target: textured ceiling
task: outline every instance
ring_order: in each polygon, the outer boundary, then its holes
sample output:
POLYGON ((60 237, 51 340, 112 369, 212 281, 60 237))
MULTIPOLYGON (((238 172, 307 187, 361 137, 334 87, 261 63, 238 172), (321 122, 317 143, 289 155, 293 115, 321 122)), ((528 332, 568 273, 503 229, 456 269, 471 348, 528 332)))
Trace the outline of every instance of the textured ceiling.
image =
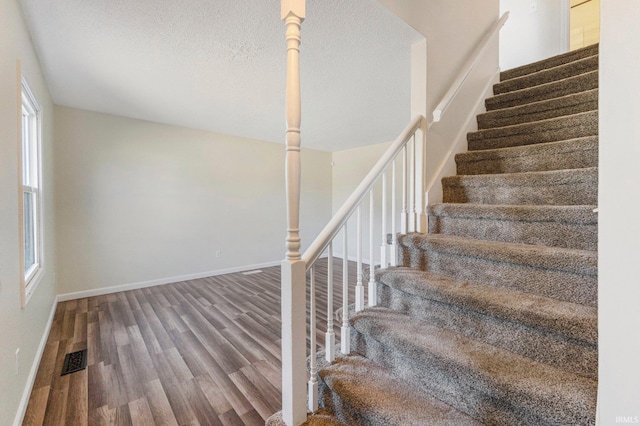
MULTIPOLYGON (((61 105, 181 126, 284 143, 285 25, 279 18, 280 0, 20 0, 54 101, 61 105)), ((303 146, 332 151, 392 140, 410 119, 410 44, 422 37, 375 0, 307 0, 307 17, 302 27, 302 138, 303 146)))

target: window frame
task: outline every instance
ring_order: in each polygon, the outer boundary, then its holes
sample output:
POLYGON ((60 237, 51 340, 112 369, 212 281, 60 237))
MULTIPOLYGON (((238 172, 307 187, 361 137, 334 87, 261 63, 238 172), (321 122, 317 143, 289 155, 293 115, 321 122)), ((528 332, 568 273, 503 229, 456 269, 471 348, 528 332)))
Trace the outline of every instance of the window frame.
POLYGON ((20 241, 21 300, 22 307, 25 307, 42 279, 44 272, 44 249, 42 211, 42 161, 41 157, 42 145, 42 111, 25 78, 21 77, 20 103, 19 156, 19 181, 20 193, 19 197, 20 241), (30 230, 32 235, 31 241, 33 262, 27 269, 27 234, 30 230), (31 212, 27 213, 25 209, 31 206, 31 212), (31 197, 31 203, 27 203, 26 198, 31 197), (27 217, 31 219, 27 224, 27 217))

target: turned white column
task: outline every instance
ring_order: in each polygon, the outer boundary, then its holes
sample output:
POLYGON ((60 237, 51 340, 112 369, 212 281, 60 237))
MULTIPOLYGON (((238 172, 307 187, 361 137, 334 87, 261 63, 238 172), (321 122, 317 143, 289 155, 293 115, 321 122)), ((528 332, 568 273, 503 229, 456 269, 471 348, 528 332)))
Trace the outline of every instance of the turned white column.
POLYGON ((301 138, 300 134, 301 114, 299 57, 300 35, 300 28, 305 16, 305 0, 281 0, 281 17, 286 24, 287 64, 286 87, 286 155, 285 159, 287 215, 286 256, 282 263, 281 286, 282 302, 282 405, 283 419, 287 426, 297 426, 306 421, 306 391, 305 387, 306 377, 306 302, 305 298, 306 276, 305 262, 301 260, 299 224, 300 196, 300 156, 301 138))

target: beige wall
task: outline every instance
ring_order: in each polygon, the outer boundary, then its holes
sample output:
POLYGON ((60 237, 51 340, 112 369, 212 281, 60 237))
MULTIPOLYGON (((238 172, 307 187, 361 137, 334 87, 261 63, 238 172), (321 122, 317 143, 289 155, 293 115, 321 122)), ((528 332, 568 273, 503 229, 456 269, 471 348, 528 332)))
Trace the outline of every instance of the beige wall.
POLYGON ((501 14, 509 10, 510 14, 509 19, 502 30, 500 36, 500 68, 505 70, 547 58, 564 52, 568 50, 569 17, 568 13, 569 3, 565 0, 535 0, 537 11, 531 13, 529 8, 532 1, 516 0, 500 0, 501 14))
POLYGON ((18 3, 14 0, 0 1, 0 219, 0 424, 11 424, 24 407, 23 390, 28 388, 33 377, 30 373, 53 305, 56 292, 55 277, 53 175, 52 165, 53 124, 53 106, 25 26, 18 3), (20 285, 21 270, 19 264, 20 253, 18 220, 20 212, 18 202, 21 195, 19 191, 18 161, 20 110, 20 79, 17 66, 20 61, 22 72, 39 103, 43 116, 42 149, 43 171, 43 211, 45 275, 25 309, 21 308, 20 285), (19 348, 19 371, 16 373, 15 351, 19 348))
POLYGON ((571 0, 570 25, 570 50, 573 50, 588 46, 599 42, 600 20, 600 0, 571 0))
MULTIPOLYGON (((333 162, 332 175, 333 188, 332 193, 332 209, 335 214, 391 144, 387 142, 363 147, 333 152, 332 157, 333 162)), ((374 187, 374 198, 375 202, 374 213, 374 262, 379 263, 381 239, 381 197, 382 193, 381 182, 374 187)), ((369 201, 367 197, 361 206, 362 212, 363 233, 362 242, 364 262, 369 263, 369 201)), ((348 247, 349 257, 356 260, 356 217, 355 213, 348 223, 348 247)), ((335 239, 334 250, 334 255, 340 255, 344 252, 342 242, 343 235, 341 231, 335 239)), ((390 185, 391 179, 389 175, 387 196, 390 197, 390 185)))
MULTIPOLYGON (((235 268, 281 261, 284 255, 285 226, 284 145, 136 120, 56 106, 56 173, 59 282, 61 294, 131 284, 169 282, 196 275, 204 276, 235 268)), ((330 218, 331 194, 330 152, 303 150, 303 185, 301 222, 304 247, 330 218)))
MULTIPOLYGON (((421 114, 430 119, 433 111, 454 82, 462 67, 478 46, 479 42, 499 18, 499 0, 462 0, 454 2, 447 0, 380 0, 385 6, 426 37, 426 42, 415 44, 412 49, 412 115, 421 114)), ((428 202, 438 202, 442 200, 441 177, 455 174, 454 154, 466 150, 466 132, 478 129, 474 117, 484 110, 483 100, 490 91, 492 83, 496 81, 498 68, 498 38, 495 37, 449 108, 441 121, 435 124, 427 131, 426 138, 427 143, 425 156, 426 166, 425 184, 429 187, 428 202)))
POLYGON ((638 274, 640 225, 638 210, 640 195, 640 169, 637 164, 640 153, 640 58, 640 34, 637 29, 640 18, 640 3, 636 0, 622 0, 601 3, 601 20, 599 110, 600 141, 599 158, 599 386, 600 425, 624 424, 615 417, 632 417, 631 423, 640 423, 640 339, 637 334, 640 329, 640 279, 638 274))

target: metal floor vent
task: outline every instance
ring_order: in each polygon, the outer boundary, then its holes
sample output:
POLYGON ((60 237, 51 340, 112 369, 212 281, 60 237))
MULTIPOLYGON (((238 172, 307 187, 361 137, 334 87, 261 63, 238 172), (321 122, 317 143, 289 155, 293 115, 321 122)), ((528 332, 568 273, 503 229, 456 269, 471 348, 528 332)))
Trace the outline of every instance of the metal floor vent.
POLYGON ((254 271, 243 272, 244 275, 249 275, 258 274, 264 272, 261 270, 252 270, 254 271))
POLYGON ((61 376, 85 369, 87 364, 87 349, 86 349, 66 354, 62 370, 61 376))

